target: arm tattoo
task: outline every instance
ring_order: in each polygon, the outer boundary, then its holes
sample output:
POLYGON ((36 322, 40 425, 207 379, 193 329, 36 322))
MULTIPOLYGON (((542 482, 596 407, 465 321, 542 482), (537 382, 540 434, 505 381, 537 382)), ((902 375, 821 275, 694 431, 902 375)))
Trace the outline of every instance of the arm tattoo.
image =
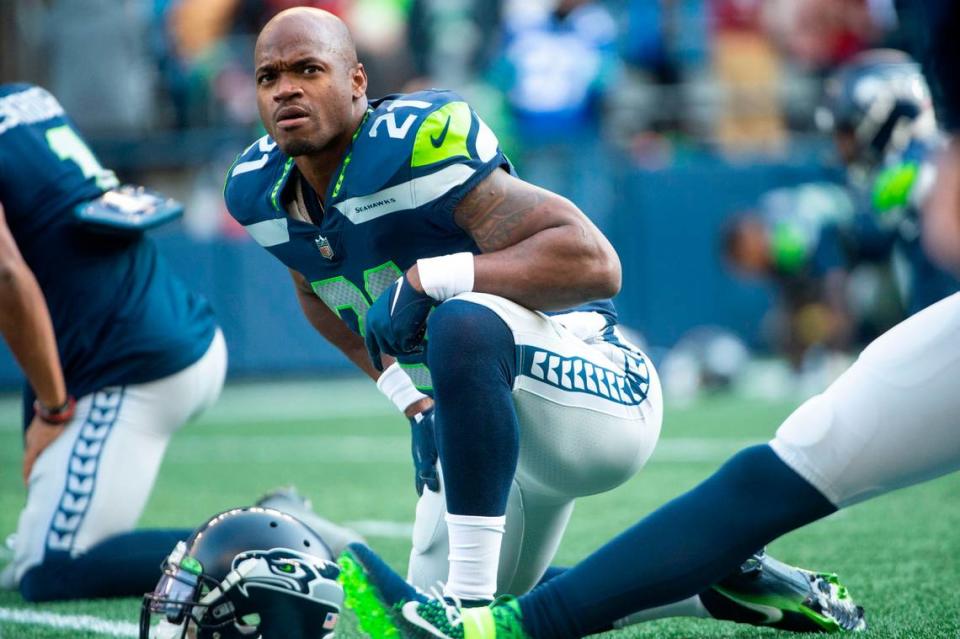
POLYGON ((530 218, 547 199, 547 192, 515 179, 500 171, 496 171, 465 196, 455 210, 455 222, 472 237, 482 251, 486 253, 509 247, 525 239, 538 229, 530 229, 530 218))

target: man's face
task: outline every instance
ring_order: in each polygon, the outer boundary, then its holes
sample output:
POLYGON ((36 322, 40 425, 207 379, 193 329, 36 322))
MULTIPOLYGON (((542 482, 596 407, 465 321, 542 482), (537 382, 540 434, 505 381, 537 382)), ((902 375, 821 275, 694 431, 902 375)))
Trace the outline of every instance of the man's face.
POLYGON ((734 267, 745 276, 754 277, 760 277, 769 272, 770 264, 769 244, 766 231, 761 223, 751 220, 743 223, 738 227, 734 244, 730 257, 734 267))
POLYGON ((844 164, 848 166, 854 163, 857 158, 857 147, 855 134, 852 130, 846 129, 838 129, 834 134, 834 140, 835 146, 840 157, 844 164))
POLYGON ((363 95, 366 85, 361 65, 350 65, 343 53, 332 49, 324 39, 325 33, 309 24, 298 24, 288 20, 263 34, 258 42, 255 59, 258 110, 264 126, 283 152, 292 157, 322 152, 344 136, 352 134, 354 98, 363 95))

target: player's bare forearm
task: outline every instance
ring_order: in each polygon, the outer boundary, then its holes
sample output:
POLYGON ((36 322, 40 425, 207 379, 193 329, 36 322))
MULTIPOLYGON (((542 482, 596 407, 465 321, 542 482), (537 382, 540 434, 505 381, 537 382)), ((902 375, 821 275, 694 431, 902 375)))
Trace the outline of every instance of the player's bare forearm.
POLYGON ((48 407, 62 406, 67 400, 67 392, 48 308, 40 288, 32 272, 23 259, 5 222, 2 206, 0 206, 0 331, 41 403, 48 407))
MULTIPOLYGON (((299 273, 291 271, 300 306, 311 325, 326 339, 345 354, 358 368, 376 382, 381 373, 373 367, 362 338, 350 330, 310 289, 309 285, 299 273)), ((427 397, 413 403, 403 411, 406 416, 411 417, 432 407, 433 400, 427 397)), ((382 356, 384 369, 388 367, 396 360, 388 356, 382 356)))
POLYGON ((530 308, 542 310, 559 310, 589 301, 611 297, 619 291, 621 280, 620 262, 613 248, 605 237, 579 209, 566 199, 497 170, 485 179, 462 200, 455 210, 455 220, 477 243, 484 254, 475 258, 474 290, 503 296, 530 308))
MULTIPOLYGON (((371 364, 363 339, 358 335, 352 332, 312 291, 309 285, 299 273, 291 271, 299 303, 304 314, 313 327, 328 341, 340 350, 362 371, 372 379, 376 381, 380 374, 371 364)), ((387 365, 393 362, 392 357, 387 365)))

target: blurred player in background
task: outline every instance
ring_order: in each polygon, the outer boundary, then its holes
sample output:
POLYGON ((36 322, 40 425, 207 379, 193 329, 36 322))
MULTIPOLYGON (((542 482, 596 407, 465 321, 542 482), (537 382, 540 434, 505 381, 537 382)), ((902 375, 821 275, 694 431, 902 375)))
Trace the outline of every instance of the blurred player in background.
MULTIPOLYGON (((570 516, 575 498, 609 490, 630 478, 646 462, 658 438, 662 415, 660 383, 646 356, 621 338, 610 297, 620 289, 620 262, 604 235, 569 201, 517 179, 492 130, 457 95, 434 89, 367 102, 365 73, 344 23, 322 11, 299 9, 278 14, 259 34, 255 56, 258 105, 268 135, 253 143, 229 170, 225 192, 228 209, 254 239, 291 269, 302 308, 314 327, 366 373, 411 421, 419 500, 409 570, 412 582, 426 589, 441 581, 446 596, 482 604, 502 592, 526 592, 545 576, 570 516)), ((834 604, 835 588, 823 577, 788 568, 752 593, 775 606, 802 606, 815 588, 834 604)), ((698 597, 660 614, 693 614, 765 622, 745 614, 735 598, 716 593, 716 608, 698 597)), ((742 575, 735 565, 730 571, 734 582, 742 575)))
POLYGON ((734 218, 727 225, 722 238, 723 252, 727 261, 737 272, 749 277, 770 280, 777 286, 778 302, 766 323, 777 351, 786 355, 795 368, 800 368, 810 348, 819 346, 832 350, 846 350, 850 344, 854 322, 847 299, 847 276, 854 257, 849 233, 854 213, 853 203, 842 186, 828 183, 810 183, 771 190, 760 199, 757 213, 744 214, 734 218))
MULTIPOLYGON (((133 530, 147 500, 171 434, 215 401, 222 387, 228 358, 225 343, 209 304, 177 278, 141 229, 164 207, 164 200, 149 200, 141 218, 119 222, 117 205, 130 211, 137 199, 100 165, 54 97, 42 88, 24 84, 0 85, 0 330, 27 378, 24 399, 25 448, 23 470, 28 497, 15 534, 13 562, 2 573, 2 587, 18 588, 27 601, 140 595, 155 585, 161 561, 190 529, 133 530)), ((294 514, 317 531, 334 550, 359 536, 319 519, 296 492, 284 488, 265 496, 261 503, 294 514)))
POLYGON ((902 304, 908 316, 959 290, 960 284, 954 276, 933 264, 922 248, 919 213, 936 178, 936 158, 943 148, 944 137, 937 124, 929 89, 918 65, 905 53, 889 49, 865 51, 827 80, 825 105, 817 112, 818 126, 833 134, 838 152, 848 171, 848 181, 861 215, 868 218, 882 236, 874 241, 875 252, 884 250, 890 257, 902 304))
MULTIPOLYGON (((955 384, 960 375, 960 293, 956 293, 903 321, 866 348, 855 364, 823 393, 808 400, 785 421, 770 444, 744 449, 697 487, 669 503, 598 550, 585 561, 518 600, 508 599, 488 608, 460 610, 412 591, 365 547, 353 547, 341 560, 345 572, 361 576, 346 582, 348 601, 372 582, 379 603, 367 596, 360 616, 383 614, 382 604, 389 606, 390 624, 403 637, 461 637, 467 639, 564 639, 588 635, 606 628, 633 608, 655 606, 686 597, 725 574, 760 544, 858 502, 960 469, 960 401, 955 384), (417 626, 410 620, 428 617, 438 621, 417 626)), ((960 81, 954 66, 960 55, 960 42, 955 37, 960 21, 960 5, 949 0, 924 3, 924 38, 930 38, 921 50, 928 74, 939 80, 947 133, 954 137, 939 161, 939 174, 924 213, 925 240, 937 262, 960 273, 960 162, 955 136, 960 130, 960 81)))

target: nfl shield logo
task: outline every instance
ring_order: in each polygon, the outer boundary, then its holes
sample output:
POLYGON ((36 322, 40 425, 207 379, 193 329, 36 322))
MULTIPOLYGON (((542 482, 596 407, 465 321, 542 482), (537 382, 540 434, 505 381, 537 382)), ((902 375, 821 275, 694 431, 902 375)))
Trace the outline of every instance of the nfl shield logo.
POLYGON ((322 256, 327 259, 332 259, 334 255, 333 250, 328 240, 319 234, 315 240, 315 245, 322 256))

